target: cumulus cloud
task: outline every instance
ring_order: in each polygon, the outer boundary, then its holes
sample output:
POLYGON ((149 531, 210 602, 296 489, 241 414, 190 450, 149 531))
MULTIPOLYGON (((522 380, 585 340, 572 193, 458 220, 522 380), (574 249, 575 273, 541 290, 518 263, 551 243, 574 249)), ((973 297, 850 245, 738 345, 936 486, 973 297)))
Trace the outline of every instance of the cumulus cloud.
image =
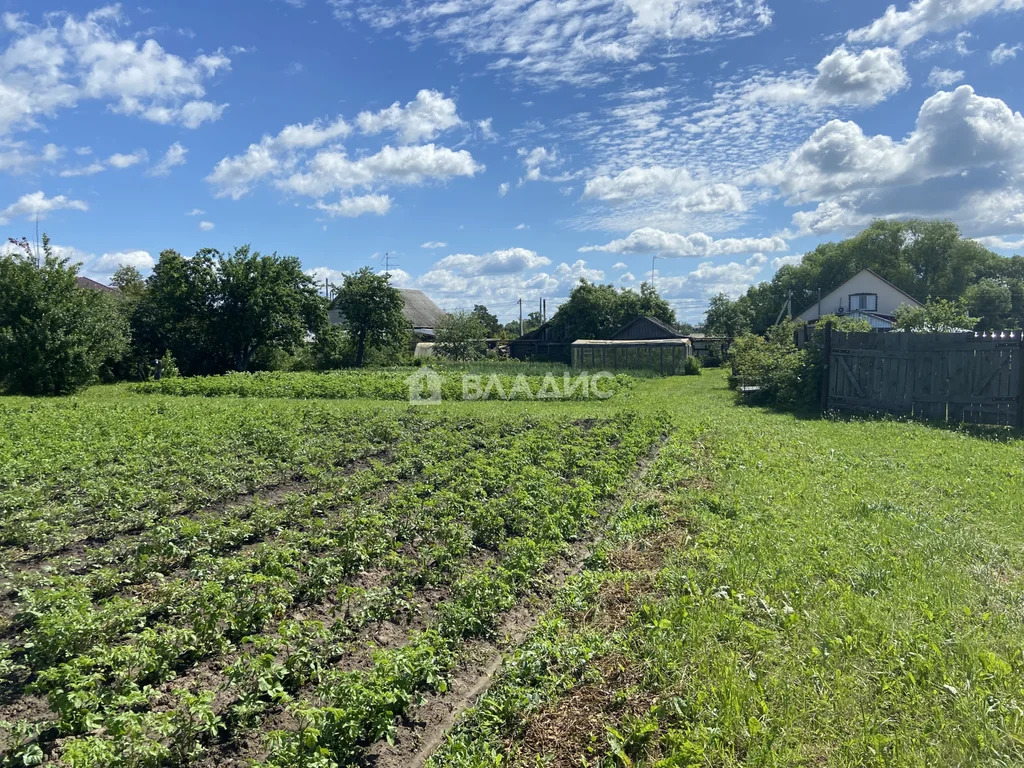
POLYGON ((188 150, 178 142, 176 142, 169 147, 160 160, 149 171, 149 175, 159 177, 169 175, 172 168, 185 164, 188 150))
POLYGON ((447 242, 437 241, 429 241, 422 243, 420 247, 424 249, 436 249, 443 248, 447 246, 447 242))
POLYGON ((38 153, 30 150, 24 142, 10 142, 8 143, 0 143, 0 173, 20 174, 28 171, 42 164, 53 164, 64 155, 65 150, 53 143, 45 144, 38 153))
MULTIPOLYGON (((386 146, 373 155, 353 160, 342 150, 321 151, 308 163, 303 171, 295 173, 278 182, 278 187, 291 192, 317 198, 333 191, 392 184, 417 185, 429 180, 443 180, 458 176, 473 176, 484 169, 467 150, 456 150, 428 144, 397 147, 386 146)), ((218 196, 226 194, 236 197, 235 191, 219 191, 218 196)))
POLYGON ((580 247, 579 252, 592 252, 597 251, 620 254, 658 253, 665 257, 710 257, 755 252, 786 250, 787 244, 780 236, 761 238, 732 238, 716 239, 702 232, 685 235, 647 227, 634 231, 624 238, 614 240, 604 245, 580 247))
POLYGON ((801 233, 822 233, 861 226, 876 217, 913 215, 954 217, 969 234, 988 235, 1020 231, 1024 222, 1024 194, 1016 181, 1024 171, 1024 118, 999 99, 979 96, 966 84, 951 92, 941 91, 923 102, 913 131, 901 141, 885 135, 867 136, 856 122, 833 120, 815 131, 807 141, 791 153, 781 169, 780 188, 791 204, 818 202, 816 209, 794 213, 793 222, 801 233))
POLYGON ((583 197, 614 203, 631 201, 635 199, 691 192, 700 186, 685 168, 669 168, 658 165, 643 167, 633 165, 614 176, 604 175, 585 181, 583 197))
POLYGON ((366 195, 344 198, 334 203, 326 203, 319 201, 313 206, 317 209, 324 212, 333 217, 339 217, 352 218, 371 213, 378 215, 384 215, 391 209, 392 199, 386 195, 370 194, 366 195))
POLYGON ((16 219, 23 218, 31 220, 36 218, 43 219, 51 212, 59 210, 65 210, 88 211, 88 205, 85 201, 71 199, 63 195, 47 198, 43 190, 32 193, 26 194, 0 212, 0 225, 7 225, 16 219))
POLYGON ((11 39, 0 57, 0 133, 35 128, 42 117, 49 117, 86 99, 108 103, 114 111, 160 123, 175 123, 191 128, 219 117, 226 105, 204 100, 207 81, 230 68, 230 59, 221 53, 201 54, 190 59, 168 52, 152 38, 140 42, 120 37, 119 27, 123 21, 120 6, 106 6, 79 18, 64 12, 47 14, 44 26, 31 25, 18 15, 8 14, 4 20, 11 39))
MULTIPOLYGON (((433 139, 446 130, 459 126, 463 122, 458 115, 455 102, 438 91, 424 89, 419 91, 414 101, 410 101, 403 108, 397 101, 387 108, 377 112, 363 111, 357 116, 356 122, 362 132, 371 135, 380 133, 386 130, 393 131, 403 143, 409 143, 433 139)), ((486 127, 489 131, 490 121, 486 121, 486 127)))
POLYGON ((435 264, 433 269, 449 271, 462 276, 470 276, 504 274, 511 274, 551 264, 550 259, 539 255, 534 251, 522 248, 510 248, 480 255, 466 254, 454 254, 446 257, 435 264))
POLYGON ((505 197, 510 189, 510 184, 507 182, 502 182, 498 188, 498 197, 505 197))
POLYGON ((212 222, 203 220, 199 222, 198 227, 201 231, 210 231, 215 228, 215 224, 212 222))
POLYGON ((907 46, 929 35, 943 32, 962 27, 979 17, 989 13, 1018 11, 1024 9, 1023 0, 914 0, 903 10, 897 10, 896 5, 890 5, 883 15, 864 27, 849 31, 846 36, 849 43, 863 43, 893 42, 900 46, 907 46))
POLYGON ((136 251, 105 253, 97 259, 89 259, 84 264, 91 272, 99 271, 105 273, 112 273, 122 266, 131 266, 143 271, 152 269, 155 265, 155 261, 148 251, 141 250, 136 251))
POLYGON ((148 158, 148 154, 144 148, 128 154, 116 153, 110 156, 107 160, 107 164, 115 168, 122 169, 130 167, 144 161, 148 158))
POLYGON ((741 98, 753 102, 761 101, 782 104, 810 104, 816 106, 839 105, 870 106, 882 101, 909 84, 909 77, 904 67, 901 53, 894 48, 884 47, 855 52, 841 45, 817 63, 816 74, 800 74, 752 84, 741 98))
POLYGON ((996 48, 991 51, 989 58, 993 65, 999 65, 1015 58, 1024 45, 1018 43, 1011 46, 1005 43, 1000 43, 996 48))

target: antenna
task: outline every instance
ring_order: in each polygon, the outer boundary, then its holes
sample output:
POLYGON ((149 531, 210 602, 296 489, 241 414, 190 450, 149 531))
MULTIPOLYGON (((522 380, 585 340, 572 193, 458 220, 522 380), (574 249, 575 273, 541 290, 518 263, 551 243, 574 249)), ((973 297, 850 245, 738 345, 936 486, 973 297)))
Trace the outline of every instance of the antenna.
POLYGON ((36 213, 35 220, 36 258, 36 263, 37 269, 41 267, 41 261, 39 231, 39 213, 37 209, 36 213))

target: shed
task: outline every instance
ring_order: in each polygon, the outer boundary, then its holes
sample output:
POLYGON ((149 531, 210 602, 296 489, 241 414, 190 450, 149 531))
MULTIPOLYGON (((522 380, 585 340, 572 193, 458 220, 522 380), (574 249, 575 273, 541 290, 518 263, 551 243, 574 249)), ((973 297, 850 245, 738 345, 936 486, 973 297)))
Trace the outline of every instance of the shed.
POLYGON ((83 276, 76 276, 75 280, 78 287, 83 289, 90 290, 101 293, 116 294, 120 293, 119 289, 115 287, 107 285, 83 276))
POLYGON ((537 328, 508 343, 509 356, 515 359, 565 363, 570 362, 570 348, 560 330, 554 327, 549 320, 537 328))
POLYGON ((659 319, 641 315, 635 318, 622 328, 611 336, 611 340, 632 340, 661 339, 684 338, 678 331, 659 319))
POLYGON ((684 337, 663 339, 611 340, 577 340, 571 344, 572 364, 574 368, 597 370, 648 370, 664 375, 682 374, 686 360, 690 353, 690 341, 684 337))

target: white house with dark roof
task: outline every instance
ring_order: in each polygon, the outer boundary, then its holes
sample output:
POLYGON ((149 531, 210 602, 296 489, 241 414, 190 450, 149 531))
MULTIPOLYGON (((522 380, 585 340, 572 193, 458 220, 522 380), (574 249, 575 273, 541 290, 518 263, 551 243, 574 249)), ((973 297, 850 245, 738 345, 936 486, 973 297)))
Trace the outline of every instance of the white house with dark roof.
POLYGON ((797 316, 798 320, 811 323, 826 315, 850 316, 866 319, 874 329, 889 330, 894 326, 896 309, 901 306, 918 307, 922 306, 920 302, 871 270, 865 268, 814 303, 797 316))

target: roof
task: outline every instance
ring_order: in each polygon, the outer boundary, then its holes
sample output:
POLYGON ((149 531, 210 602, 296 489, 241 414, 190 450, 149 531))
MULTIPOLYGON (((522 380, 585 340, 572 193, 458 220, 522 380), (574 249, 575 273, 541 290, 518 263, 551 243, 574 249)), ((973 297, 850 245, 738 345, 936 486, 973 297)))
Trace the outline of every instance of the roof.
POLYGON ((439 326, 445 315, 444 311, 420 290, 398 288, 399 292, 402 296, 404 304, 403 313, 409 325, 415 328, 428 328, 432 329, 439 326))
MULTIPOLYGON (((396 288, 403 300, 403 315, 408 326, 418 330, 432 330, 437 328, 441 323, 446 313, 420 290, 396 288)), ((337 324, 344 324, 344 315, 332 301, 330 313, 331 322, 337 324)))
POLYGON ((606 346, 637 346, 658 345, 681 346, 689 346, 690 342, 688 338, 678 337, 679 338, 659 339, 639 339, 617 340, 579 340, 572 342, 572 346, 580 345, 593 346, 601 345, 606 346))
MULTIPOLYGON (((916 306, 922 306, 921 302, 869 268, 866 267, 859 270, 848 278, 828 291, 821 299, 825 299, 838 292, 848 283, 852 281, 863 273, 867 273, 877 280, 893 289, 911 302, 916 306)), ((818 304, 820 300, 816 299, 798 313, 797 316, 801 317, 818 304)))
POLYGON ((105 293, 116 294, 121 292, 117 288, 105 285, 89 278, 81 276, 76 276, 75 280, 79 288, 105 293))
POLYGON ((634 326, 645 322, 654 326, 665 334, 667 338, 682 338, 682 335, 675 329, 659 319, 644 315, 639 315, 617 331, 612 334, 612 339, 617 339, 628 331, 634 326))

